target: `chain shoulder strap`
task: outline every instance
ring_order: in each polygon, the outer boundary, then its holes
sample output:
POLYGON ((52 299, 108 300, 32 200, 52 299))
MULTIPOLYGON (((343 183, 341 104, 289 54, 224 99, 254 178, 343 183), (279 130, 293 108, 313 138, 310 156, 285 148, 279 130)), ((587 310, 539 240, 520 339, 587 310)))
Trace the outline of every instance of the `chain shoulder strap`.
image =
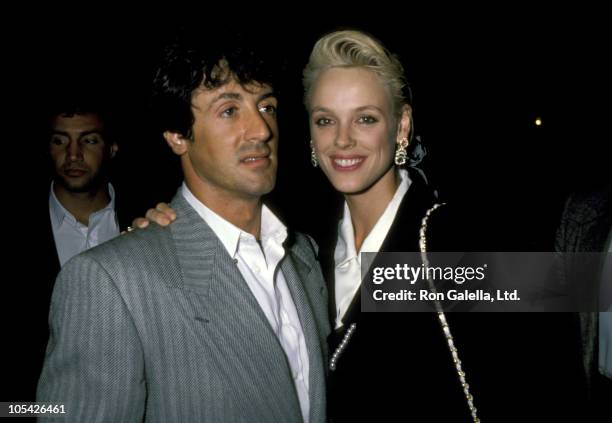
MULTIPOLYGON (((453 337, 444 312, 440 302, 436 299, 435 304, 436 312, 445 338, 453 360, 457 374, 463 390, 472 418, 475 423, 481 422, 477 414, 477 410, 474 404, 474 399, 470 392, 466 378, 466 374, 462 367, 462 363, 459 357, 457 348, 455 346, 453 337)), ((427 255, 427 226, 430 215, 436 210, 446 203, 436 203, 427 211, 421 222, 419 244, 422 262, 426 269, 429 265, 429 261, 427 255)), ((435 293, 436 289, 431 279, 427 277, 428 286, 431 292, 435 293)))

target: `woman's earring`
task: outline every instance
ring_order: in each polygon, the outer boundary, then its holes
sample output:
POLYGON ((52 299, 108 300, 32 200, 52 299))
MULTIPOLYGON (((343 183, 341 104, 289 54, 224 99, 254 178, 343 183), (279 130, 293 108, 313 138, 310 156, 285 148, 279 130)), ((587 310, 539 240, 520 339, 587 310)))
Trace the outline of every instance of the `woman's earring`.
POLYGON ((315 151, 314 147, 313 142, 314 141, 310 140, 311 154, 311 158, 310 156, 312 166, 316 168, 317 166, 318 168, 318 162, 315 151))
POLYGON ((408 140, 405 136, 404 138, 400 139, 396 146, 395 158, 394 161, 396 165, 402 165, 406 163, 407 156, 407 152, 406 148, 409 144, 408 140))

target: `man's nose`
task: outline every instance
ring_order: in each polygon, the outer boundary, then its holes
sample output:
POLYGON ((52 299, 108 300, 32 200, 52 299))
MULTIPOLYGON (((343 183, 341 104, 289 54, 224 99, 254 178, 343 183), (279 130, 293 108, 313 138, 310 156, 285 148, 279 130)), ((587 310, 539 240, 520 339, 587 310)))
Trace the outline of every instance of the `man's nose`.
POLYGON ((254 141, 263 142, 267 141, 271 138, 272 130, 269 124, 259 110, 257 110, 251 114, 246 130, 246 139, 250 141, 254 141))
POLYGON ((81 144, 77 141, 75 140, 71 140, 68 144, 66 148, 66 153, 68 158, 72 161, 80 160, 83 157, 81 144))

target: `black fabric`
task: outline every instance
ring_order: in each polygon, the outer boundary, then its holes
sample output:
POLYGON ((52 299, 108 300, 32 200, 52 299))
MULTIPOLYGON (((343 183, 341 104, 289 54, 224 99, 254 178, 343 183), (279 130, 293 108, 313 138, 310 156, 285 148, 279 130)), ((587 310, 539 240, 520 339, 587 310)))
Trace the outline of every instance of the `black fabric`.
MULTIPOLYGON (((605 251, 606 245, 612 226, 612 184, 586 192, 575 193, 569 197, 565 205, 558 231, 555 244, 555 250, 563 252, 600 252, 605 251)), ((610 415, 609 401, 612 397, 612 381, 598 372, 598 358, 599 344, 598 340, 599 324, 598 313, 579 313, 580 324, 579 331, 581 339, 581 348, 582 362, 588 385, 589 402, 588 406, 594 416, 610 415)), ((602 263, 592 265, 592 274, 583 276, 583 281, 591 281, 597 285, 601 278, 602 263)), ((562 275, 569 279, 576 276, 571 262, 567 261, 563 263, 562 275)))
MULTIPOLYGON (((330 418, 333 422, 368 421, 472 421, 464 394, 436 315, 432 313, 361 313, 359 291, 343 320, 344 325, 329 336, 330 354, 336 350, 350 324, 357 323, 357 328, 337 362, 336 370, 330 372, 329 391, 330 418)), ((534 422, 579 419, 584 411, 584 383, 580 371, 576 316, 565 313, 550 314, 512 313, 446 313, 480 418, 484 421, 498 422, 509 421, 534 422)), ((479 245, 478 222, 472 221, 469 213, 447 204, 431 215, 428 227, 428 250, 433 251, 486 251, 486 245, 479 245)), ((380 251, 418 251, 418 235, 422 218, 435 199, 418 175, 411 174, 412 184, 402 202, 392 227, 380 251)), ((334 297, 333 279, 334 275, 333 256, 335 240, 321 248, 321 258, 326 276, 330 282, 330 299, 334 297)))

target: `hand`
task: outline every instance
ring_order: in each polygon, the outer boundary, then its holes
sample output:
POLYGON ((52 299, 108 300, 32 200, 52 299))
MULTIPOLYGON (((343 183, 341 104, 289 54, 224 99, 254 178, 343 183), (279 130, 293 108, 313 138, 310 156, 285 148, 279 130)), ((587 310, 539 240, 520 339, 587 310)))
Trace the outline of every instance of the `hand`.
POLYGON ((154 222, 163 227, 167 226, 176 219, 176 212, 166 203, 160 202, 154 209, 152 208, 147 211, 144 218, 140 217, 133 220, 132 227, 142 229, 146 228, 149 224, 150 221, 154 222))

